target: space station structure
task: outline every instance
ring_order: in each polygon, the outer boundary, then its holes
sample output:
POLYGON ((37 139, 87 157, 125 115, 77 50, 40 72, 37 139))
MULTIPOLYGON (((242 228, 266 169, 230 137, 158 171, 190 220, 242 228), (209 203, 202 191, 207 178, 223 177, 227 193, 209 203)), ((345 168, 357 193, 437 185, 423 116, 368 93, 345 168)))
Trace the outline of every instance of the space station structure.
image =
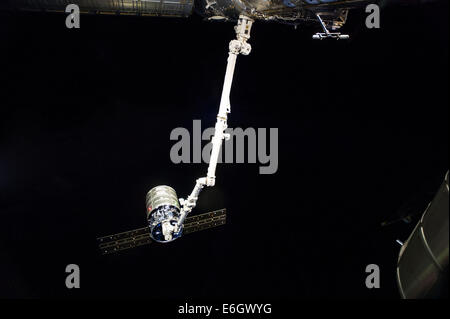
POLYGON ((0 8, 7 9, 28 11, 41 12, 65 12, 66 8, 69 4, 74 4, 78 6, 81 14, 117 15, 151 16, 172 17, 187 17, 192 14, 194 5, 194 0, 107 0, 2 0, 0 3, 0 8))
POLYGON ((200 15, 208 20, 214 21, 218 20, 236 22, 241 14, 255 20, 270 21, 296 25, 318 22, 316 15, 320 15, 328 30, 337 30, 345 24, 349 10, 367 4, 368 0, 119 0, 1 0, 0 9, 18 10, 44 12, 59 12, 64 13, 69 4, 78 4, 81 14, 120 15, 129 15, 163 17, 188 17, 194 14, 200 15))
POLYGON ((211 20, 228 20, 236 19, 240 15, 248 16, 254 20, 279 22, 280 23, 295 25, 313 23, 317 23, 317 14, 321 15, 323 20, 328 28, 334 30, 338 29, 344 25, 347 19, 348 10, 359 6, 368 2, 363 0, 295 0, 197 0, 196 4, 196 8, 199 13, 211 20))

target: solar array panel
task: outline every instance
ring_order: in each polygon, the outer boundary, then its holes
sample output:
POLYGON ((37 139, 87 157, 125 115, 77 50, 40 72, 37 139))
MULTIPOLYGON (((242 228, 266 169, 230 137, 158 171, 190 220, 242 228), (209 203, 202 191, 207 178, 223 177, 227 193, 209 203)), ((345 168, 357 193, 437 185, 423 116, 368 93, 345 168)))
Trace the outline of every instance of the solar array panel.
MULTIPOLYGON (((98 245, 101 253, 104 255, 132 248, 149 244, 152 242, 148 227, 144 227, 137 229, 97 238, 98 245)), ((216 227, 226 223, 226 208, 198 215, 187 217, 184 223, 183 235, 210 228, 216 227)))

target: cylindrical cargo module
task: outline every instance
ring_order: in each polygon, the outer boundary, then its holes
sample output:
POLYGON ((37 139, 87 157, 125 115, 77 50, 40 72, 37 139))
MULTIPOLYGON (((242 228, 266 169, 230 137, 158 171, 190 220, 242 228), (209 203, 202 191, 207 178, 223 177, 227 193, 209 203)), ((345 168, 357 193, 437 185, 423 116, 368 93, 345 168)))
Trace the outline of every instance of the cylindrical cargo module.
POLYGON ((146 200, 147 215, 150 231, 150 235, 156 242, 169 242, 181 236, 182 228, 177 231, 174 231, 180 216, 180 206, 177 195, 174 189, 168 186, 161 185, 163 186, 157 186, 153 188, 147 193, 146 200))

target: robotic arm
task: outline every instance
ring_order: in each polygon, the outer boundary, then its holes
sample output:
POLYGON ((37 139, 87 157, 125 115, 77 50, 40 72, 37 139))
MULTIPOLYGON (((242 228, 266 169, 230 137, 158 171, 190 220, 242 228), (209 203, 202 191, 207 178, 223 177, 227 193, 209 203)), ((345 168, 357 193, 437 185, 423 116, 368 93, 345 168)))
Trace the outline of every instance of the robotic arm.
MULTIPOLYGON (((246 42, 250 37, 250 31, 254 20, 244 15, 240 15, 236 26, 235 27, 236 39, 230 41, 227 65, 217 120, 215 126, 214 136, 212 138, 212 148, 211 155, 206 177, 197 178, 194 188, 191 193, 186 199, 178 198, 174 189, 164 185, 155 187, 148 192, 146 200, 147 212, 147 217, 150 229, 150 235, 153 240, 163 243, 172 241, 181 236, 184 222, 189 213, 193 210, 196 205, 199 196, 203 188, 207 186, 211 187, 215 185, 215 175, 218 158, 222 144, 223 139, 229 139, 230 137, 225 131, 227 127, 227 115, 231 112, 230 101, 230 94, 237 57, 239 54, 248 55, 251 50, 251 46, 246 42)), ((345 39, 349 36, 338 33, 329 32, 322 18, 317 14, 318 19, 325 32, 316 34, 313 38, 317 39, 328 38, 345 39)))
POLYGON ((239 54, 248 55, 251 50, 251 46, 246 42, 250 37, 251 26, 254 21, 246 16, 241 15, 235 28, 236 35, 236 39, 230 41, 228 58, 220 105, 215 126, 215 131, 211 141, 212 145, 211 155, 207 175, 208 176, 197 179, 193 190, 186 200, 180 198, 181 210, 178 222, 174 230, 177 231, 183 224, 186 217, 196 205, 199 195, 204 186, 215 186, 215 173, 219 154, 222 144, 223 139, 229 140, 230 136, 224 133, 227 127, 227 114, 230 113, 230 94, 236 61, 239 54))
POLYGON ((158 242, 164 243, 172 241, 181 236, 185 219, 195 206, 201 191, 205 186, 215 186, 215 174, 218 158, 222 144, 223 139, 229 139, 230 137, 225 131, 227 127, 227 114, 230 113, 230 94, 235 66, 238 54, 248 55, 251 50, 251 46, 246 42, 250 37, 250 29, 254 21, 246 16, 241 15, 235 28, 236 38, 229 43, 229 54, 223 87, 220 105, 215 126, 215 131, 211 141, 212 147, 210 161, 206 177, 202 177, 196 180, 194 188, 187 199, 178 198, 174 189, 168 186, 162 185, 155 187, 148 192, 146 197, 147 217, 149 225, 151 238, 158 242))

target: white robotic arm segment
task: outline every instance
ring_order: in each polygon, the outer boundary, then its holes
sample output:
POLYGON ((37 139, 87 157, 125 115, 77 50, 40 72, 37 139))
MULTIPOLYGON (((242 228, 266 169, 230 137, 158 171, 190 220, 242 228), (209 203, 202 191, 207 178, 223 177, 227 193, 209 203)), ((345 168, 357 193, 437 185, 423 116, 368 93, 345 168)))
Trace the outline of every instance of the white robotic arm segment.
POLYGON ((250 29, 254 20, 242 15, 238 18, 238 23, 235 27, 236 39, 231 41, 229 45, 229 52, 225 76, 217 120, 215 126, 215 131, 211 141, 212 145, 210 160, 206 177, 197 179, 196 184, 192 192, 189 196, 187 200, 180 199, 180 203, 182 207, 181 212, 181 217, 178 222, 177 226, 181 227, 186 217, 192 210, 195 206, 199 195, 204 186, 215 186, 215 174, 218 158, 222 144, 222 139, 228 139, 229 135, 224 133, 227 127, 227 114, 231 112, 230 101, 230 94, 237 57, 239 54, 248 55, 251 51, 251 46, 246 42, 250 37, 250 29))
POLYGON ((230 94, 237 57, 239 54, 248 55, 251 51, 251 46, 246 42, 250 37, 250 32, 253 20, 245 16, 240 15, 237 26, 235 26, 236 37, 237 39, 230 41, 229 48, 229 53, 221 99, 214 135, 212 139, 212 148, 206 183, 207 186, 215 186, 215 172, 220 151, 222 144, 222 140, 230 137, 224 133, 227 127, 227 114, 231 112, 230 99, 230 94))
POLYGON ((184 221, 187 216, 192 210, 196 205, 196 202, 201 191, 206 184, 206 178, 205 177, 197 179, 196 184, 193 190, 186 200, 180 198, 180 204, 182 208, 180 213, 180 217, 177 224, 177 228, 176 230, 177 232, 182 225, 183 225, 184 221))

